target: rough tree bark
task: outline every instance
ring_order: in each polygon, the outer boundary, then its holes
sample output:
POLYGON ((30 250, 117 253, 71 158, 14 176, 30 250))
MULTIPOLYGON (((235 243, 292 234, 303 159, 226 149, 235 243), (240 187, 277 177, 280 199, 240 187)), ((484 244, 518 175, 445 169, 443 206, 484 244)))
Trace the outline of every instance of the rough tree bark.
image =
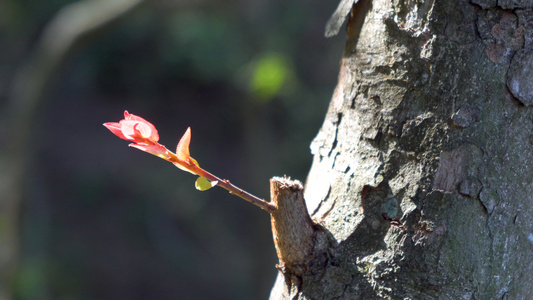
POLYGON ((279 274, 270 299, 533 299, 533 167, 533 1, 492 0, 442 1, 361 0, 353 7, 348 21, 346 49, 341 63, 339 80, 323 125, 311 146, 314 160, 306 185, 305 200, 313 219, 327 231, 331 240, 326 261, 302 274, 298 282, 287 280, 287 275, 279 274))

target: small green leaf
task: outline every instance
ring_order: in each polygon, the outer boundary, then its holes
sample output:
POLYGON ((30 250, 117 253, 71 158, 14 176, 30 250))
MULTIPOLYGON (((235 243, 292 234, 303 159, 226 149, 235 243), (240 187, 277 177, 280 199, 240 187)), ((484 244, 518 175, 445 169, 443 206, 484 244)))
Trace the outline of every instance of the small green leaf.
POLYGON ((199 167, 199 165, 197 161, 191 157, 189 157, 189 159, 192 163, 198 167, 199 167))
POLYGON ((195 188, 201 191, 205 191, 217 185, 218 183, 218 181, 210 181, 207 179, 203 177, 198 177, 198 178, 195 183, 195 188))

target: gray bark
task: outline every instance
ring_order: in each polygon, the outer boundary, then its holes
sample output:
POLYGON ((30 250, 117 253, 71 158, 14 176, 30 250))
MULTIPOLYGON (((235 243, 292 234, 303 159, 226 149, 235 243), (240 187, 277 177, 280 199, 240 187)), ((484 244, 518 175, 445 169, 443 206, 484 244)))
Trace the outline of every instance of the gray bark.
POLYGON ((315 221, 323 226, 332 239, 327 262, 303 275, 297 285, 286 281, 281 273, 272 291, 272 299, 533 299, 533 195, 533 80, 533 1, 390 1, 379 0, 371 2, 360 30, 352 26, 360 21, 353 12, 348 21, 347 44, 340 68, 339 80, 323 125, 311 146, 314 159, 306 184, 305 197, 308 209, 315 221))

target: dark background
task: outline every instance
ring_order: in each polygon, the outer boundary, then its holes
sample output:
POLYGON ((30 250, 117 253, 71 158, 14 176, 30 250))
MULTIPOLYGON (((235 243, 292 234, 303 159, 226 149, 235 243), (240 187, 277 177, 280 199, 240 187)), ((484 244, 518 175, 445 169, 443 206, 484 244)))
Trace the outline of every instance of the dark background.
MULTIPOLYGON (((312 159, 308 146, 321 125, 336 81, 343 42, 342 38, 328 39, 323 38, 324 25, 337 5, 336 1, 233 0, 229 1, 202 1, 195 3, 166 1, 138 10, 80 49, 63 66, 45 95, 31 132, 30 164, 22 186, 23 194, 18 231, 20 245, 19 260, 11 286, 16 299, 266 299, 275 280, 277 260, 270 231, 270 219, 267 213, 219 188, 201 192, 194 189, 195 177, 156 157, 128 147, 128 142, 116 137, 101 125, 105 122, 119 122, 125 109, 152 122, 159 131, 161 143, 173 151, 188 126, 192 128, 191 154, 203 168, 262 198, 269 199, 269 177, 285 175, 304 181, 312 159)), ((7 99, 13 77, 32 52, 44 28, 59 10, 73 1, 1 0, 0 5, 0 74, 2 103, 7 99)))

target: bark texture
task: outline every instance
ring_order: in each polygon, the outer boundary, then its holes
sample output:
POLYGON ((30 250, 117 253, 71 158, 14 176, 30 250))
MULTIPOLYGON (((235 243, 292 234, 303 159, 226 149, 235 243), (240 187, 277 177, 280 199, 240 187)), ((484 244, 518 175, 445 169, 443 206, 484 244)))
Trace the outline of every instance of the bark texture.
POLYGON ((314 223, 308 213, 303 196, 303 187, 301 182, 287 178, 275 177, 270 180, 271 192, 271 203, 275 205, 275 209, 271 214, 271 219, 273 238, 279 262, 277 267, 280 272, 279 289, 270 297, 277 298, 297 296, 303 282, 308 282, 302 278, 314 278, 316 272, 321 272, 324 268, 329 257, 329 251, 332 247, 330 243, 333 239, 326 234, 320 225, 314 223))
POLYGON ((314 160, 306 185, 305 196, 308 209, 316 223, 322 224, 334 240, 323 268, 303 277, 300 286, 290 285, 279 277, 272 291, 272 299, 533 299, 533 192, 533 22, 533 1, 391 1, 377 0, 370 3, 360 30, 353 29, 361 20, 353 10, 348 22, 347 44, 340 68, 339 80, 323 125, 311 146, 314 160))
POLYGON ((299 181, 291 181, 285 178, 274 177, 270 180, 272 198, 271 203, 275 205, 276 209, 271 213, 271 221, 273 234, 273 238, 277 254, 280 261, 278 268, 283 272, 289 272, 296 275, 300 275, 304 273, 306 269, 306 265, 310 258, 314 245, 315 226, 310 218, 306 208, 303 196, 303 187, 299 181))

